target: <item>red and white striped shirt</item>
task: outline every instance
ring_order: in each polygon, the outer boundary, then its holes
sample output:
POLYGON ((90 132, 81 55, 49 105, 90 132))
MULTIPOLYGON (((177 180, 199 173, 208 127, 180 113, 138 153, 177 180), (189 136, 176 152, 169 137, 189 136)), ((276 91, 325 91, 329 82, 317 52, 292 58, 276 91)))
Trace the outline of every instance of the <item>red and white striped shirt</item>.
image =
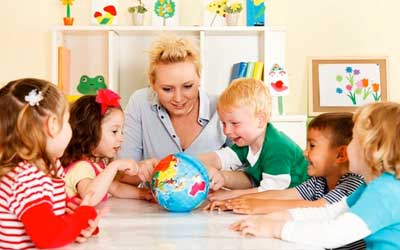
POLYGON ((12 170, 4 175, 0 181, 0 249, 25 249, 34 248, 35 246, 26 232, 24 225, 21 221, 21 218, 27 210, 40 204, 49 203, 53 209, 55 215, 59 216, 65 214, 66 202, 65 183, 63 179, 64 173, 61 163, 57 162, 57 175, 61 179, 53 179, 35 166, 26 162, 21 162, 12 170))

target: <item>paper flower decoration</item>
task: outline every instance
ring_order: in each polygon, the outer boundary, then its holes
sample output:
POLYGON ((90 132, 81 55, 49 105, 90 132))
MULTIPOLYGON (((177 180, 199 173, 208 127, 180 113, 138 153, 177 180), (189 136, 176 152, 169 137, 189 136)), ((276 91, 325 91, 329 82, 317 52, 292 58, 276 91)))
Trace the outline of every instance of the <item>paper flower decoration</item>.
POLYGON ((117 12, 115 6, 111 5, 110 5, 103 7, 103 12, 96 11, 94 14, 94 18, 95 17, 98 24, 102 25, 106 25, 113 24, 114 18, 117 14, 117 12))
POLYGON ((60 0, 65 7, 66 4, 66 17, 70 18, 71 17, 71 13, 70 6, 73 4, 74 0, 60 0))
POLYGON ((211 1, 207 6, 207 10, 210 12, 215 14, 210 24, 210 26, 212 26, 217 16, 225 17, 227 13, 226 12, 225 10, 227 6, 227 0, 214 0, 216 1, 211 1))
POLYGON ((165 24, 165 19, 173 17, 175 13, 175 2, 171 0, 157 0, 155 3, 154 7, 154 11, 157 15, 158 16, 164 18, 164 26, 165 24))

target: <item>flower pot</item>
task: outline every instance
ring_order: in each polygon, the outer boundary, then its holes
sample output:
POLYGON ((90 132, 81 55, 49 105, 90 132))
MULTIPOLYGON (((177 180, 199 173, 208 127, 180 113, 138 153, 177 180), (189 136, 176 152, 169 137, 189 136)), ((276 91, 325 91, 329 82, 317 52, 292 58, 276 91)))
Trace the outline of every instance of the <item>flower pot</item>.
POLYGON ((63 18, 64 24, 64 25, 68 26, 73 25, 74 18, 70 17, 65 17, 63 18))
POLYGON ((238 22, 239 16, 239 14, 227 14, 225 18, 226 22, 227 25, 230 26, 236 26, 238 22))
POLYGON ((145 14, 143 13, 132 13, 132 19, 133 25, 142 26, 144 23, 144 18, 145 14))

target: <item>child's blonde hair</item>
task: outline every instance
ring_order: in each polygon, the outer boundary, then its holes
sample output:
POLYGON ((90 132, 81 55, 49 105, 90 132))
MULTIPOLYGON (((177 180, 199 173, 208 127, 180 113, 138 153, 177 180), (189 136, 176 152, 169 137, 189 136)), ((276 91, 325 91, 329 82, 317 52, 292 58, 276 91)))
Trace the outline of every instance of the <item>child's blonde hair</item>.
POLYGON ((219 111, 224 110, 228 111, 235 107, 241 106, 245 106, 249 107, 254 110, 254 115, 261 112, 266 114, 269 120, 270 115, 271 111, 271 97, 270 92, 268 88, 263 82, 264 81, 248 78, 240 78, 231 82, 231 83, 223 92, 218 99, 217 108, 219 111))
POLYGON ((361 147, 363 151, 363 155, 367 163, 372 169, 373 174, 378 176, 384 172, 388 172, 396 175, 397 178, 400 178, 400 141, 398 137, 400 134, 400 104, 392 102, 383 102, 381 103, 374 103, 358 108, 354 115, 355 132, 360 138, 361 147))
POLYGON ((160 64, 168 64, 184 62, 192 62, 195 66, 197 75, 200 77, 201 71, 201 66, 199 52, 198 48, 188 39, 184 38, 180 38, 174 35, 162 37, 154 42, 149 52, 149 80, 152 85, 155 81, 155 73, 156 67, 160 64))
POLYGON ((55 168, 55 161, 47 154, 46 150, 47 136, 45 130, 45 125, 48 115, 52 114, 56 115, 61 126, 65 110, 67 107, 67 102, 61 91, 53 84, 44 80, 29 78, 12 81, 0 89, 0 177, 15 167, 20 161, 34 162, 43 160, 46 166, 38 166, 45 172, 55 175, 57 171, 50 171, 55 168), (36 103, 29 103, 29 93, 41 93, 43 99, 36 103))

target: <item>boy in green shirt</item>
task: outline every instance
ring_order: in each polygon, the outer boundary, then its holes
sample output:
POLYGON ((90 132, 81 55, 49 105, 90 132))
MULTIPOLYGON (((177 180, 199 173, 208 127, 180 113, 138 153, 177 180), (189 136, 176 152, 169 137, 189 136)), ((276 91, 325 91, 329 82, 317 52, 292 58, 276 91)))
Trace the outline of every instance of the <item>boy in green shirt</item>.
POLYGON ((217 109, 223 125, 225 135, 230 138, 235 145, 212 152, 200 155, 199 159, 208 167, 211 183, 210 187, 215 191, 209 195, 209 200, 221 200, 235 197, 245 194, 268 190, 284 189, 296 186, 307 179, 307 169, 308 163, 304 157, 301 148, 282 132, 278 130, 269 122, 271 110, 271 97, 268 89, 262 81, 248 78, 242 78, 233 81, 221 95, 218 100, 217 109))

